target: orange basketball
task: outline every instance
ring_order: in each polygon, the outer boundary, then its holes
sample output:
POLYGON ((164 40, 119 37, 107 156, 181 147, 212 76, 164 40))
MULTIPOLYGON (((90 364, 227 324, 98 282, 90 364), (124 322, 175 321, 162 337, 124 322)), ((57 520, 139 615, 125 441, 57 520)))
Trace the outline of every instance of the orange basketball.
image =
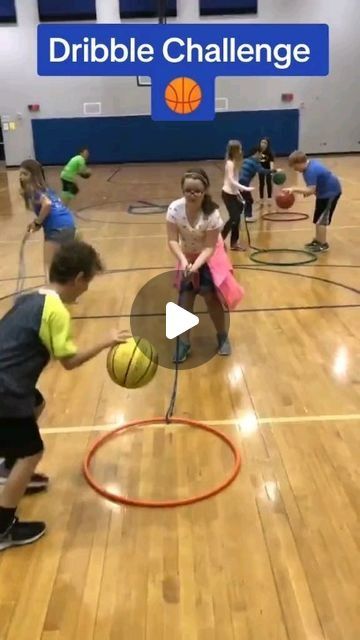
POLYGON ((186 77, 179 77, 171 81, 167 86, 165 92, 165 100, 168 107, 174 112, 178 114, 188 114, 196 110, 201 103, 202 97, 202 93, 201 88, 197 82, 190 78, 186 77))
POLYGON ((289 209, 294 205, 295 201, 295 197, 293 193, 291 193, 281 190, 275 199, 277 206, 281 209, 285 209, 285 210, 289 209))

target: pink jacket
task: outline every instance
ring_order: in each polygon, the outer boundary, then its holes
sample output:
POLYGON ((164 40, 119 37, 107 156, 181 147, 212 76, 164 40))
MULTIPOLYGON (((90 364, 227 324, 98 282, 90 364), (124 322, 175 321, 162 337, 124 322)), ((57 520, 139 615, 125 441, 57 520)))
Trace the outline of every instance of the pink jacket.
MULTIPOLYGON (((223 305, 230 310, 235 310, 244 297, 244 290, 237 282, 233 274, 233 267, 226 251, 222 237, 220 237, 217 243, 215 251, 207 263, 209 267, 215 287, 223 305)), ((176 285, 179 289, 181 280, 181 269, 179 263, 177 269, 176 285)), ((185 254, 190 263, 193 263, 199 254, 185 254)), ((195 274, 194 279, 194 284, 196 287, 196 280, 199 274, 195 274)))

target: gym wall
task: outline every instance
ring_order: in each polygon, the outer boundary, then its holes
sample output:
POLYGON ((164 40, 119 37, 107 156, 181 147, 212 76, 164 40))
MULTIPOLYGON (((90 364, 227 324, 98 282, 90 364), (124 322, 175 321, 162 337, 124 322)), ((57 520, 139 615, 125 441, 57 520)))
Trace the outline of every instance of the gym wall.
MULTIPOLYGON (((17 19, 15 24, 5 23, 0 25, 0 115, 9 117, 16 122, 16 131, 4 132, 6 160, 8 165, 18 165, 24 158, 36 156, 46 164, 62 163, 83 144, 89 144, 94 162, 119 162, 149 160, 169 160, 222 157, 226 140, 230 137, 240 138, 247 149, 262 135, 270 135, 277 154, 286 154, 298 146, 311 153, 356 152, 360 147, 357 106, 360 95, 356 65, 349 63, 360 57, 360 41, 358 37, 358 24, 360 20, 360 3, 356 0, 344 0, 340 3, 323 0, 308 2, 301 0, 257 0, 257 14, 218 16, 200 14, 198 0, 176 0, 177 16, 168 19, 183 22, 205 21, 218 22, 326 22, 330 25, 331 59, 331 74, 325 78, 221 78, 217 80, 216 94, 218 99, 227 98, 229 111, 218 113, 214 123, 181 125, 181 136, 177 124, 153 123, 150 117, 150 88, 137 86, 136 78, 54 78, 38 77, 36 71, 36 30, 39 19, 38 0, 15 0, 17 19), (89 103, 101 104, 101 115, 84 115, 84 103, 89 103), (294 101, 289 104, 281 102, 281 93, 294 93, 294 101), (30 114, 26 105, 35 103, 40 105, 39 114, 30 114)), ((76 3, 66 0, 71 5, 83 3, 90 7, 87 20, 96 15, 99 22, 116 22, 120 19, 119 0, 86 0, 76 3)), ((129 0, 120 0, 120 4, 133 6, 147 0, 138 0, 129 5, 129 0)), ((202 8, 210 7, 215 0, 201 0, 202 8)), ((63 8, 66 1, 51 3, 63 8)), ((254 0, 246 0, 250 12, 254 0)), ((228 5, 240 0, 225 0, 228 5)), ((141 18, 133 22, 152 19, 141 18)))

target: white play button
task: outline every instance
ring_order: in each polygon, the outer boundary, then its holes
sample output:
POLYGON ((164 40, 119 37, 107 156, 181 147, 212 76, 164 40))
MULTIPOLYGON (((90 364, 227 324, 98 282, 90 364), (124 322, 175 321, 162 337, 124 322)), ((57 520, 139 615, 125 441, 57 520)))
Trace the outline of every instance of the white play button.
POLYGON ((171 340, 191 329, 199 324, 199 318, 195 315, 191 313, 174 303, 170 302, 166 304, 166 338, 171 340))

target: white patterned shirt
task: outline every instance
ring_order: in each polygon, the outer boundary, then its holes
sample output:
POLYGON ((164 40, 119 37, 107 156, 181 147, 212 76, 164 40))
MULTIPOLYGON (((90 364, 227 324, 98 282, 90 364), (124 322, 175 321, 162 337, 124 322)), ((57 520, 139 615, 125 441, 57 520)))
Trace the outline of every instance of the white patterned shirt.
POLYGON ((206 236, 206 232, 210 230, 218 230, 220 232, 223 226, 223 222, 218 208, 214 212, 207 216, 201 211, 193 227, 190 223, 186 214, 186 202, 184 197, 174 201, 169 206, 166 217, 166 221, 177 225, 182 248, 185 254, 200 253, 204 248, 204 241, 206 236))

